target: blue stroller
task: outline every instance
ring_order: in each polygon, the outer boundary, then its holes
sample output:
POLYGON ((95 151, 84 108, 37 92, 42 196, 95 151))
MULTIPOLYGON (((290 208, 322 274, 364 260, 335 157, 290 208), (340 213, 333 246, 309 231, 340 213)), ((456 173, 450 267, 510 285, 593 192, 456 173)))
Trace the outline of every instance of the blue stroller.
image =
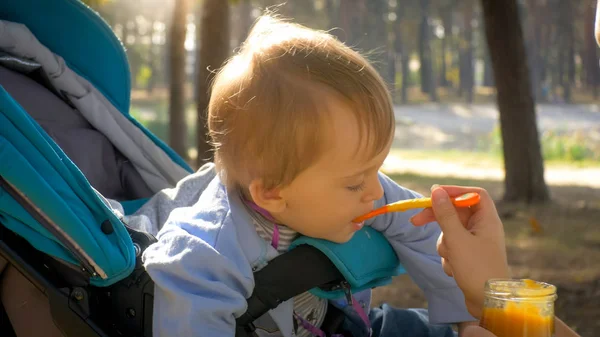
MULTIPOLYGON (((23 303, 42 297, 49 318, 62 336, 152 336, 153 284, 142 267, 141 252, 155 240, 151 233, 127 225, 123 217, 134 213, 160 192, 174 187, 183 179, 195 173, 178 155, 130 116, 130 74, 124 50, 115 35, 99 16, 77 0, 9 0, 0 3, 0 277, 0 297, 5 308, 0 306, 0 334, 4 336, 19 335, 34 324, 29 323, 36 310, 27 309, 28 317, 23 318, 23 303), (31 285, 30 300, 10 301, 11 297, 25 296, 16 289, 26 283, 31 285), (118 203, 122 213, 116 212, 110 201, 118 203), (9 275, 18 275, 17 281, 9 282, 9 275)), ((350 290, 359 290, 384 284, 401 271, 397 258, 383 237, 366 228, 352 240, 364 240, 359 246, 370 252, 375 259, 358 267, 343 263, 344 247, 301 237, 292 251, 277 258, 255 274, 257 288, 248 303, 248 311, 238 319, 237 336, 253 335, 252 321, 296 294, 312 289, 323 296, 342 296, 350 290), (306 280, 290 280, 285 276, 305 274, 284 272, 298 258, 315 260, 308 275, 319 275, 306 280), (359 277, 366 265, 369 278, 359 277)), ((339 325, 339 318, 328 317, 331 332, 339 325)), ((47 330, 37 335, 52 335, 47 330)))

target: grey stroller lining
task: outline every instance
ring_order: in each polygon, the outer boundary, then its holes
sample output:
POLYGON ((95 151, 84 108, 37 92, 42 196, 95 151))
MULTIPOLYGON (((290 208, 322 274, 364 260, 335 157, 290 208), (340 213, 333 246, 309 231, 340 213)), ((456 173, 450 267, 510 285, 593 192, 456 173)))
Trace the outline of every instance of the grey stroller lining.
POLYGON ((37 63, 13 56, 4 55, 0 60, 0 84, 28 113, 60 147, 79 168, 94 188, 106 198, 119 201, 149 198, 154 194, 128 159, 117 149, 113 145, 106 136, 93 127, 78 111, 55 93, 45 83, 43 74, 40 70, 41 66, 37 63))
POLYGON ((111 142, 113 146, 129 159, 149 188, 155 193, 162 189, 172 187, 181 179, 189 174, 187 170, 176 163, 162 150, 147 137, 138 127, 134 125, 99 91, 87 80, 71 70, 60 56, 54 54, 37 40, 28 28, 21 24, 0 20, 0 51, 11 55, 41 65, 40 69, 48 80, 48 84, 74 107, 76 107, 80 115, 111 142))

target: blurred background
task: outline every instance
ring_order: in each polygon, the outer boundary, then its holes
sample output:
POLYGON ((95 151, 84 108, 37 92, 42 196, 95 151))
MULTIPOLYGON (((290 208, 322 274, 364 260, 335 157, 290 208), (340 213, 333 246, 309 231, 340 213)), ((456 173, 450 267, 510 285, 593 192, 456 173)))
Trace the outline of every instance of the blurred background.
MULTIPOLYGON (((289 0, 285 3, 272 0, 85 0, 109 23, 124 45, 131 67, 132 99, 131 114, 188 160, 196 168, 211 157, 205 138, 204 119, 211 76, 243 41, 254 20, 267 8, 312 28, 327 30, 368 57, 388 83, 394 100, 397 125, 395 143, 383 169, 401 184, 427 195, 432 183, 484 186, 495 198, 507 230, 509 257, 515 277, 528 277, 555 283, 559 288, 557 313, 584 336, 596 335, 600 325, 600 173, 599 49, 594 39, 595 0, 289 0)), ((376 305, 383 299, 398 306, 427 306, 421 292, 406 277, 399 277, 392 285, 376 291, 376 305)))

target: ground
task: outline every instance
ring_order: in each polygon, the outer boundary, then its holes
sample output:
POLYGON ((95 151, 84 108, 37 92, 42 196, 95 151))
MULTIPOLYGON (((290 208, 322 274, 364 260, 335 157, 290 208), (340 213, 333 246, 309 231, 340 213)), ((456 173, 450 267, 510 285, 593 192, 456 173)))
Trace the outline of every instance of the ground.
MULTIPOLYGON (((583 336, 596 336, 600 328, 600 229, 598 221, 600 217, 600 189, 578 186, 550 186, 553 202, 547 205, 529 207, 515 204, 496 203, 506 229, 508 257, 514 277, 541 280, 558 286, 558 298, 556 304, 556 314, 583 336), (542 233, 534 233, 530 221, 531 216, 535 218, 542 228, 542 233)), ((427 305, 420 289, 414 285, 408 276, 404 275, 396 278, 392 284, 374 291, 374 306, 386 302, 399 307, 423 307, 427 305)), ((449 184, 474 185, 486 188, 495 199, 501 199, 504 185, 499 181, 463 179, 450 177, 428 177, 409 174, 391 175, 398 183, 427 195, 432 184, 449 184)))

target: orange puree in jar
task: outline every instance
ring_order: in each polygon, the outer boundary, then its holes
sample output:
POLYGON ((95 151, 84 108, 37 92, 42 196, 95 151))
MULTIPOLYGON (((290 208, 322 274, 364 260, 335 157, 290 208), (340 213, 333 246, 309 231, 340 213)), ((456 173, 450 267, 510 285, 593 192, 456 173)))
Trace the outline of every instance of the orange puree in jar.
POLYGON ((556 289, 553 285, 529 280, 490 280, 486 285, 486 294, 482 317, 480 325, 499 337, 554 337, 554 302, 556 298, 556 289))

